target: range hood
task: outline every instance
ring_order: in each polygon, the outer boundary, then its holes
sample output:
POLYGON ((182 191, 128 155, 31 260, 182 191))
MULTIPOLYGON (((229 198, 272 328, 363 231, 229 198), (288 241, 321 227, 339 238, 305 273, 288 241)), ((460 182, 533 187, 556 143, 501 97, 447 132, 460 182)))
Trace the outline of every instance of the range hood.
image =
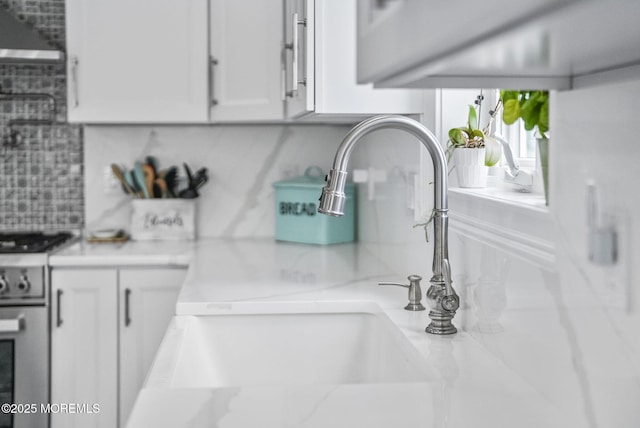
POLYGON ((20 22, 12 15, 7 11, 0 7, 0 62, 4 63, 8 62, 15 63, 52 62, 60 62, 64 60, 64 52, 52 45, 32 29, 25 24, 20 22))

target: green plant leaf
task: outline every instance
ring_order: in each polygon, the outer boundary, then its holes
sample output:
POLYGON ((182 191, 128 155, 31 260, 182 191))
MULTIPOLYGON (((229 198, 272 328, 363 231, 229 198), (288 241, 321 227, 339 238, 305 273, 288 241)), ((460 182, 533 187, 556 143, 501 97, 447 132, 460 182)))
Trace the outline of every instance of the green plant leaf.
POLYGON ((538 123, 540 115, 540 109, 541 105, 538 104, 533 107, 533 110, 529 111, 526 116, 523 114, 524 124, 525 130, 529 131, 535 128, 538 123))
POLYGON ((515 123, 519 118, 523 119, 525 130, 531 130, 537 127, 539 132, 542 137, 546 137, 545 133, 548 131, 549 125, 548 117, 549 101, 549 91, 533 91, 529 90, 515 91, 501 90, 501 97, 503 104, 503 122, 508 125, 515 123))
POLYGON ((474 137, 478 137, 482 139, 484 139, 484 134, 481 130, 477 129, 473 129, 472 132, 471 136, 474 137))
POLYGON ((539 103, 539 98, 540 96, 538 92, 534 92, 528 97, 524 97, 521 101, 521 115, 523 118, 531 113, 539 103))
POLYGON ((540 111, 542 104, 543 100, 543 96, 541 92, 537 91, 531 94, 529 98, 524 100, 521 105, 521 116, 524 121, 526 131, 532 130, 538 123, 540 115, 540 111))
POLYGON ((549 129, 549 98, 550 97, 546 96, 543 103, 541 106, 539 114, 538 125, 538 129, 541 137, 546 138, 546 133, 549 129))
POLYGON ((503 104, 512 99, 517 100, 519 96, 519 92, 518 91, 508 90, 501 90, 500 93, 500 97, 503 103, 503 104))
POLYGON ((448 135, 451 142, 454 146, 465 145, 466 143, 463 138, 462 132, 464 132, 459 128, 453 128, 449 131, 448 135))
POLYGON ((506 101, 503 100, 504 105, 503 106, 503 122, 508 125, 510 125, 516 122, 520 116, 520 104, 517 98, 515 99, 511 98, 506 101))
POLYGON ((477 114, 475 109, 474 106, 470 105, 469 104, 468 122, 468 126, 470 130, 473 130, 478 128, 478 123, 477 114))

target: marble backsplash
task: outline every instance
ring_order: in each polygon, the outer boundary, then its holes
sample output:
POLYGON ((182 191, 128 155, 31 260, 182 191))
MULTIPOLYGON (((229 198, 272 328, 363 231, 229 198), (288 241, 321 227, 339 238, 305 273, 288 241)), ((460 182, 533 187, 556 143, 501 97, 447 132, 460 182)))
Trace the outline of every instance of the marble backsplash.
MULTIPOLYGON (((550 149, 550 206, 544 216, 549 220, 554 262, 546 266, 535 262, 535 257, 523 257, 494 238, 511 225, 523 224, 527 219, 505 208, 493 220, 501 226, 478 239, 452 220, 451 259, 455 264, 454 281, 467 310, 462 312, 457 323, 504 363, 506 369, 513 370, 550 402, 562 409, 575 427, 640 427, 637 405, 640 394, 640 305, 638 252, 640 199, 637 195, 636 173, 640 150, 632 136, 636 123, 634 108, 640 93, 640 80, 552 94, 551 140, 550 149), (602 263, 590 257, 590 233, 593 227, 612 228, 617 234, 614 262, 602 263), (587 183, 596 185, 598 197, 592 214, 588 211, 587 183)), ((533 243, 542 243, 548 237, 535 233, 533 243)))
MULTIPOLYGON (((188 163, 192 169, 208 168, 211 180, 201 189, 197 212, 197 235, 201 237, 270 237, 275 235, 275 215, 273 182, 303 174, 308 166, 318 165, 326 172, 330 168, 336 149, 348 130, 347 126, 325 125, 252 125, 238 126, 224 125, 219 126, 87 126, 84 131, 85 145, 84 155, 85 179, 86 228, 89 231, 106 228, 129 228, 130 198, 120 189, 109 189, 104 177, 110 175, 110 163, 116 163, 130 169, 136 162, 151 154, 158 159, 161 168, 188 163)), ((380 131, 361 143, 354 151, 349 167, 354 168, 385 170, 389 180, 375 185, 376 198, 369 200, 366 184, 360 185, 358 203, 358 239, 400 242, 407 240, 424 240, 423 233, 413 227, 413 211, 408 208, 411 203, 410 190, 413 181, 412 177, 419 169, 418 143, 396 132, 380 131)))

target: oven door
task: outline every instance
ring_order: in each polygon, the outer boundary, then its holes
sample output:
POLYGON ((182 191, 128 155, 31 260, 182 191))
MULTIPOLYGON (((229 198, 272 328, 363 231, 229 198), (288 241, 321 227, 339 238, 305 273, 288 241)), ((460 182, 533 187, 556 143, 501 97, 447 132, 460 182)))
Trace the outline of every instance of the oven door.
POLYGON ((49 402, 49 351, 47 306, 36 307, 0 307, 0 405, 6 403, 15 404, 11 410, 17 413, 6 413, 0 410, 0 428, 41 427, 48 427, 49 415, 41 411, 41 405, 49 402))

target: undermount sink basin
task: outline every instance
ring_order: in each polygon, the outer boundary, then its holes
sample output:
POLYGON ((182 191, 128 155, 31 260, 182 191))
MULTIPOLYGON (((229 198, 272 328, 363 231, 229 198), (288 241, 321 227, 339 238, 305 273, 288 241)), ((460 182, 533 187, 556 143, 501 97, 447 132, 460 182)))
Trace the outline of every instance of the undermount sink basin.
POLYGON ((168 330, 147 380, 147 387, 191 388, 196 387, 225 387, 259 385, 273 385, 424 382, 430 377, 418 352, 384 313, 351 311, 331 312, 322 311, 313 313, 267 313, 193 316, 176 316, 168 330))

